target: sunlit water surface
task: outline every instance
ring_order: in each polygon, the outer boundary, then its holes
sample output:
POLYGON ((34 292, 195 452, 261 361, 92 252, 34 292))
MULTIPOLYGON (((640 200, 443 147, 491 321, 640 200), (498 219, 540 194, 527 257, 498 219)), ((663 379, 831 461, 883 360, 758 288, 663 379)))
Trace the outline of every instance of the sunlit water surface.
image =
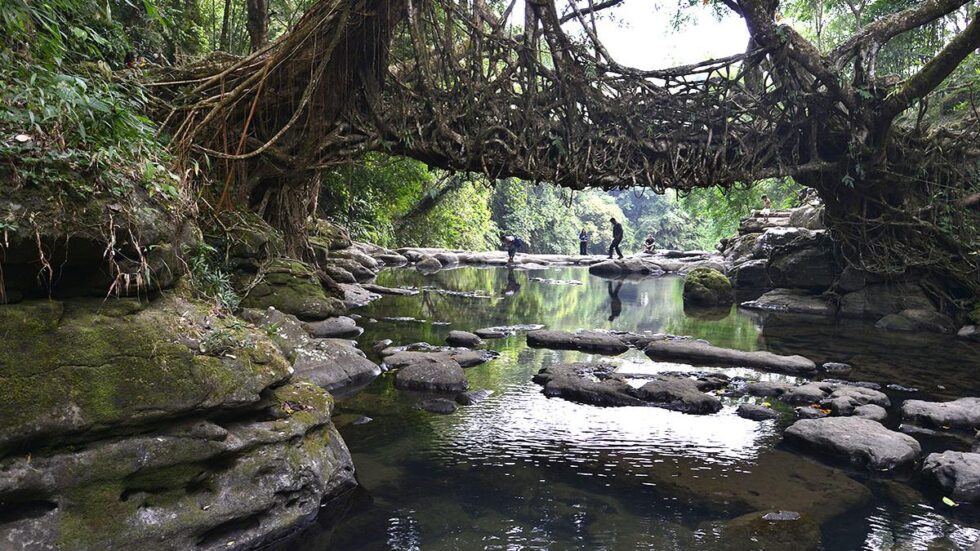
MULTIPOLYGON (((805 512, 820 524, 821 549, 967 549, 980 535, 980 515, 974 507, 945 508, 940 495, 916 479, 868 479, 790 452, 778 443, 786 421, 752 422, 735 416, 736 400, 729 400, 718 415, 698 416, 644 407, 600 408, 545 397, 531 378, 542 367, 562 362, 598 360, 616 363, 625 373, 694 370, 690 365, 654 362, 635 350, 618 357, 527 348, 523 334, 485 343, 502 354, 497 360, 466 370, 471 389, 492 389, 491 398, 450 415, 436 415, 415 409, 421 394, 395 390, 392 374, 385 374, 357 394, 339 399, 335 420, 353 456, 361 488, 341 504, 326 508, 317 523, 279 546, 298 550, 413 549, 643 549, 766 548, 766 542, 718 542, 710 534, 727 520, 756 510, 785 509, 805 512), (871 491, 867 504, 845 511, 849 496, 871 491)), ((943 399, 980 393, 980 349, 952 338, 901 337, 876 331, 870 323, 791 316, 765 316, 735 308, 721 312, 684 312, 681 277, 611 280, 590 276, 583 267, 532 271, 462 268, 425 276, 407 269, 382 272, 378 284, 470 292, 480 297, 428 292, 415 296, 388 296, 359 311, 365 332, 358 342, 369 355, 372 343, 387 338, 398 344, 423 341, 441 345, 451 329, 473 330, 488 326, 538 322, 552 329, 610 329, 691 335, 725 347, 804 355, 818 361, 844 361, 854 364, 853 379, 919 388, 914 397, 943 399)), ((717 369, 732 376, 793 381, 790 376, 737 369, 717 369)), ((965 441, 923 441, 924 450, 969 447, 965 441)), ((889 392, 895 402, 914 394, 889 392)))

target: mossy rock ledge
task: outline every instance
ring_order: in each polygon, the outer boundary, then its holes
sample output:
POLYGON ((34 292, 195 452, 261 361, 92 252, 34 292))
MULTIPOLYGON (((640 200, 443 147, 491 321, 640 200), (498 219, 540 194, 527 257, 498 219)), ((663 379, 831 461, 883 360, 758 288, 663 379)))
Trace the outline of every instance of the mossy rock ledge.
POLYGON ((337 297, 341 292, 334 282, 324 273, 317 273, 315 269, 300 261, 283 258, 277 258, 266 263, 258 275, 245 278, 240 281, 238 287, 248 292, 242 302, 242 307, 264 309, 271 306, 282 312, 294 315, 303 321, 320 320, 340 315, 346 312, 345 304, 337 297))
POLYGON ((711 268, 697 268, 688 273, 685 280, 683 291, 683 296, 685 303, 697 306, 715 306, 731 304, 735 297, 733 288, 729 279, 719 271, 711 268))
POLYGON ((0 540, 11 549, 101 550, 106 549, 248 549, 285 534, 316 515, 321 501, 338 495, 354 485, 351 457, 330 419, 334 401, 327 392, 311 383, 291 380, 292 367, 264 331, 233 316, 217 317, 209 305, 165 294, 156 301, 76 299, 62 301, 32 300, 0 307, 0 390, 0 540))

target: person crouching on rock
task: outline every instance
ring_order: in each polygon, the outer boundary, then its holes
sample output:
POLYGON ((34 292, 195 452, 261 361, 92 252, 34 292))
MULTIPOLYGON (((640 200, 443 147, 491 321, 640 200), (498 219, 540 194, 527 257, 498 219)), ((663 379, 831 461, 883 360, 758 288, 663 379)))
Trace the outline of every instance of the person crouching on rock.
POLYGON ((610 220, 612 227, 613 240, 609 247, 608 254, 608 258, 612 259, 614 249, 617 254, 619 259, 624 258, 619 246, 623 238, 623 229, 621 224, 614 218, 610 218, 610 220))
POLYGON ((644 241, 644 253, 649 254, 655 254, 655 239, 651 233, 644 241))

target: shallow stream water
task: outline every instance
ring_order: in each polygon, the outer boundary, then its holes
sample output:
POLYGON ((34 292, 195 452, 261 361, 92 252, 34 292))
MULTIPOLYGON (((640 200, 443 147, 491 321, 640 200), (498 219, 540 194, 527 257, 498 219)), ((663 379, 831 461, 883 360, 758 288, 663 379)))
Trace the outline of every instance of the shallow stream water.
MULTIPOLYGON (((466 370, 470 388, 494 391, 490 398, 446 416, 416 410, 420 394, 395 390, 393 374, 386 373, 359 392, 339 398, 335 420, 351 452, 361 487, 340 504, 325 508, 318 522, 278 547, 294 550, 424 549, 784 549, 777 541, 739 541, 736 532, 726 532, 726 521, 753 511, 786 510, 801 512, 805 519, 785 531, 799 549, 968 549, 980 536, 980 514, 974 506, 944 506, 941 495, 912 475, 874 479, 797 453, 782 446, 780 433, 792 420, 753 422, 734 415, 739 400, 728 399, 719 414, 699 416, 645 407, 601 408, 545 397, 531 378, 543 366, 571 361, 611 361, 627 372, 695 370, 692 366, 652 361, 635 349, 617 357, 528 348, 523 334, 484 343, 501 353, 498 359, 466 370)), ((904 398, 941 399, 980 394, 980 348, 952 338, 895 335, 878 331, 869 322, 761 314, 735 308, 719 312, 684 312, 681 277, 610 280, 591 276, 585 268, 557 268, 537 271, 461 268, 424 276, 410 269, 383 271, 377 284, 469 292, 467 297, 430 291, 414 296, 387 296, 358 311, 365 332, 358 342, 370 356, 373 342, 391 338, 396 345, 422 341, 441 345, 451 329, 473 330, 488 326, 534 323, 561 330, 608 329, 691 335, 725 347, 803 355, 817 362, 844 361, 856 367, 848 378, 918 388, 917 392, 884 389, 894 402, 888 426, 898 427, 895 408, 904 398)), ((920 437, 924 451, 970 448, 967 440, 951 437, 920 437)), ((794 380, 791 376, 735 368, 716 370, 749 378, 794 380)))

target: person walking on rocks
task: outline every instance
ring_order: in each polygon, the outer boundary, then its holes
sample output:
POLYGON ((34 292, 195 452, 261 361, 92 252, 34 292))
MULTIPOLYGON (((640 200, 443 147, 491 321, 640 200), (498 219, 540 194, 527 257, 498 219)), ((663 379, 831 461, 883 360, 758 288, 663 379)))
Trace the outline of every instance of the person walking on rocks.
POLYGON ((586 255, 588 249, 589 235, 584 227, 579 233, 580 251, 580 255, 586 255))
POLYGON ((617 254, 619 259, 624 258, 619 246, 623 238, 623 229, 621 224, 613 217, 610 221, 612 225, 612 229, 613 239, 608 251, 608 258, 612 259, 614 249, 617 254))

